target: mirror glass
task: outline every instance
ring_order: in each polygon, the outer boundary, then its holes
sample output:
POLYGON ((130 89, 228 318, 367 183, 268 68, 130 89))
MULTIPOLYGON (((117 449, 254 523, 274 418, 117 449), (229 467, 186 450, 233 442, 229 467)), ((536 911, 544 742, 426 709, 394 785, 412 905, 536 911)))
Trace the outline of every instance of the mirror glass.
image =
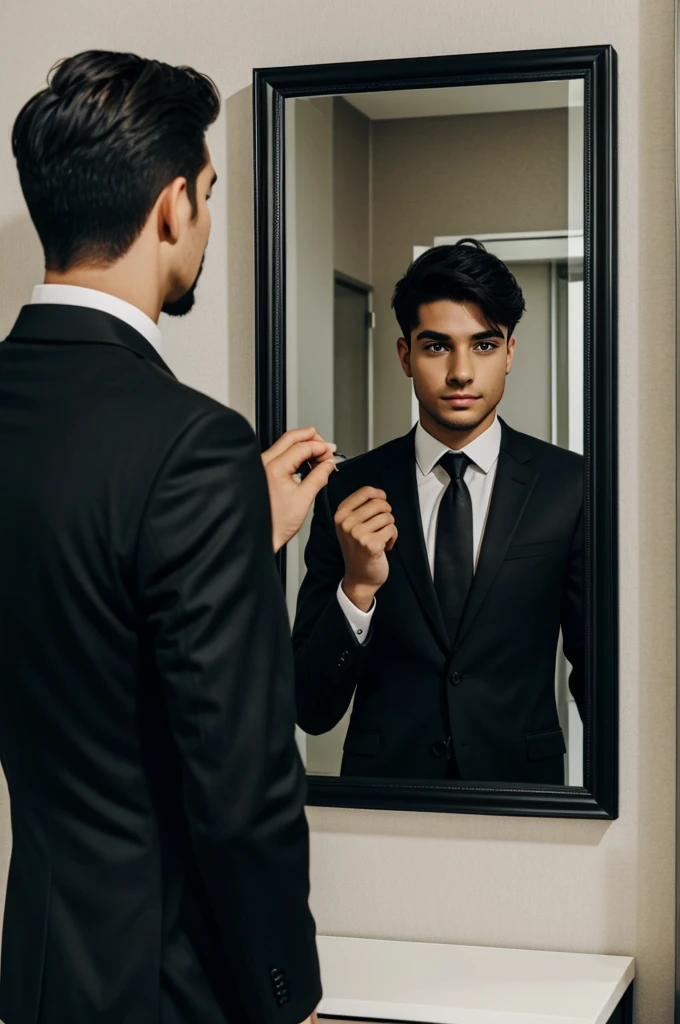
POLYGON ((582 79, 287 99, 285 107, 287 426, 312 425, 338 448, 338 469, 299 536, 288 546, 286 584, 296 652, 299 744, 309 775, 581 786, 583 782, 584 609, 583 604, 583 331, 584 107, 582 79), (434 260, 404 293, 411 335, 405 339, 391 304, 396 286, 415 260, 434 260), (388 528, 367 487, 385 494, 399 536, 388 551, 376 554, 388 528), (347 590, 366 605, 376 579, 381 578, 372 606, 352 617, 340 593, 349 571, 354 578, 347 590), (482 243, 469 266, 452 248, 464 238, 482 243), (526 309, 508 338, 510 313, 519 289, 526 309), (341 546, 337 515, 357 519, 341 546), (375 546, 366 558, 366 530, 375 546))

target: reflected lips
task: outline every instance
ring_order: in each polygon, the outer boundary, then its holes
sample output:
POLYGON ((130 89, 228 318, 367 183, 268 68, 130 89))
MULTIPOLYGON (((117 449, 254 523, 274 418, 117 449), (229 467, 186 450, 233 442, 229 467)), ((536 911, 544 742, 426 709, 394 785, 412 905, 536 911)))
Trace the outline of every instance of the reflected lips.
POLYGON ((455 408, 467 408, 479 400, 479 396, 475 396, 466 394, 460 394, 446 397, 443 400, 455 408))

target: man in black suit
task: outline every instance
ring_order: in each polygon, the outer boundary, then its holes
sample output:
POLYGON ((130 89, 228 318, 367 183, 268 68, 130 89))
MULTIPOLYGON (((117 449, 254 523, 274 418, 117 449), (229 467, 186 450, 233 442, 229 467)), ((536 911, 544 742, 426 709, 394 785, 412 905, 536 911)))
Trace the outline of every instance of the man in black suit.
POLYGON ((89 52, 65 61, 15 121, 13 147, 27 204, 45 249, 46 275, 0 349, 0 754, 11 797, 13 846, 4 922, 0 1015, 5 1024, 215 1024, 296 1024, 312 1014, 321 996, 314 924, 308 906, 308 832, 304 814, 305 778, 295 744, 293 659, 284 599, 271 549, 289 540, 333 468, 330 449, 310 429, 285 436, 262 460, 253 433, 243 417, 178 382, 163 361, 159 314, 189 311, 211 226, 207 203, 215 177, 204 134, 219 112, 219 95, 210 80, 196 72, 122 54, 89 52), (294 474, 309 457, 321 462, 303 485, 294 474))
POLYGON ((496 416, 515 350, 514 330, 525 308, 522 293, 510 271, 478 242, 466 240, 456 245, 436 247, 417 259, 397 286, 393 303, 402 334, 397 346, 404 371, 413 381, 421 419, 413 432, 344 464, 318 499, 306 553, 307 572, 300 591, 294 633, 298 723, 307 733, 322 734, 335 726, 354 702, 344 748, 342 775, 558 784, 564 782, 564 745, 555 699, 556 655, 560 632, 571 668, 570 685, 580 711, 584 702, 583 465, 581 456, 512 430, 496 416))

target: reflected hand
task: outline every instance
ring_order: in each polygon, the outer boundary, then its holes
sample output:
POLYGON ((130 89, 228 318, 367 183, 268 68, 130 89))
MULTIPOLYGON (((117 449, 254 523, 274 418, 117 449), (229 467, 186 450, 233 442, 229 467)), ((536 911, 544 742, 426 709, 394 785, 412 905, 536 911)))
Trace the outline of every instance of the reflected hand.
POLYGON ((310 427, 287 431, 274 445, 261 455, 266 474, 271 505, 273 545, 275 553, 288 542, 299 530, 317 494, 326 484, 335 467, 333 456, 335 446, 324 441, 314 428, 310 427), (307 461, 314 462, 314 467, 302 482, 296 475, 301 465, 307 461))
POLYGON ((392 549, 398 537, 395 521, 384 491, 365 486, 340 503, 335 516, 336 531, 345 563, 345 574, 342 584, 343 591, 356 607, 364 611, 369 611, 376 593, 389 577, 389 566, 385 552, 392 549))

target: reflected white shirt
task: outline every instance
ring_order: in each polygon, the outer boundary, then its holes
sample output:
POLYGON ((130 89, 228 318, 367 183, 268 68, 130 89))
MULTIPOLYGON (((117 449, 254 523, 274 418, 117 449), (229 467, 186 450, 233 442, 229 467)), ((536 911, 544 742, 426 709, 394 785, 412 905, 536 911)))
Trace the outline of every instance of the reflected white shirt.
POLYGON ((78 286, 62 284, 44 284, 34 287, 30 304, 61 304, 91 308, 114 316, 126 323, 144 337, 161 356, 162 354, 162 334, 156 323, 137 307, 115 296, 93 289, 78 286))
MULTIPOLYGON (((443 494, 450 482, 450 477, 438 463, 442 456, 451 449, 428 433, 419 422, 415 435, 415 471, 422 526, 431 574, 434 575, 434 564, 438 513, 443 494)), ((471 496, 473 516, 473 545, 475 570, 477 565, 487 519, 496 473, 501 441, 501 424, 496 416, 490 427, 482 434, 457 452, 467 455, 470 460, 464 478, 471 496)), ((350 600, 339 585, 337 596, 340 606, 359 643, 365 642, 376 605, 376 600, 369 612, 363 613, 350 600)))

